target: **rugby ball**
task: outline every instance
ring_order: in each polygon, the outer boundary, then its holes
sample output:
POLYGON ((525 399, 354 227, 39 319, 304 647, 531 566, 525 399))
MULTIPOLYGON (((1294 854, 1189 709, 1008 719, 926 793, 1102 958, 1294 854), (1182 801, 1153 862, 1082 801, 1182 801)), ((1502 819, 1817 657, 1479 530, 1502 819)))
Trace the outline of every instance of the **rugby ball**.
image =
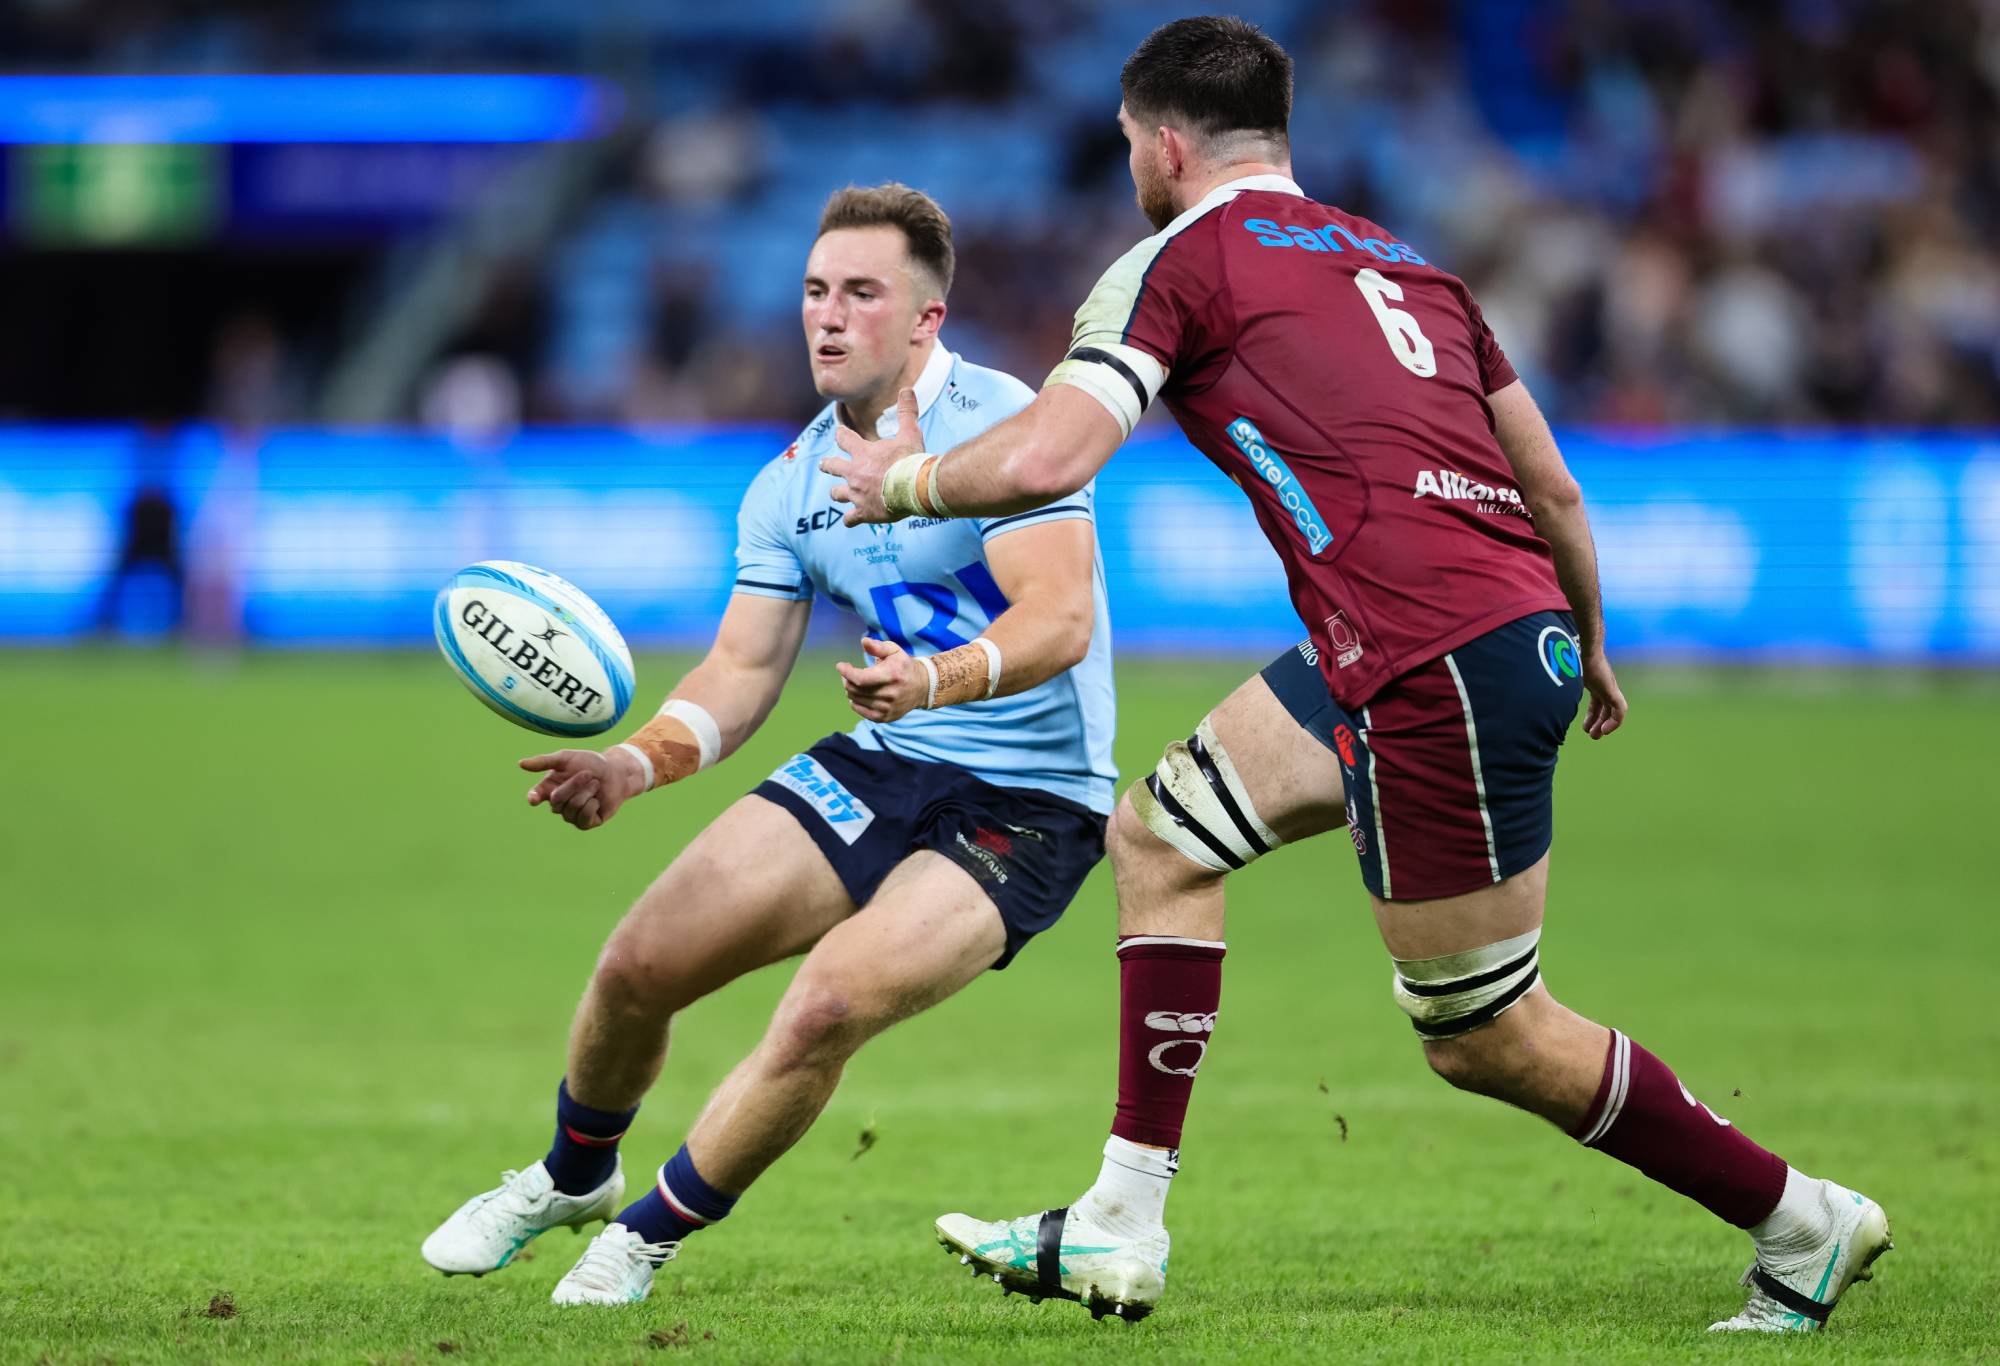
POLYGON ((468 690, 494 712, 525 728, 554 736, 579 737, 600 734, 618 723, 630 704, 635 685, 631 654, 612 621, 587 595, 559 576, 523 563, 494 560, 477 563, 456 572, 437 595, 434 611, 435 637, 448 664, 468 690))

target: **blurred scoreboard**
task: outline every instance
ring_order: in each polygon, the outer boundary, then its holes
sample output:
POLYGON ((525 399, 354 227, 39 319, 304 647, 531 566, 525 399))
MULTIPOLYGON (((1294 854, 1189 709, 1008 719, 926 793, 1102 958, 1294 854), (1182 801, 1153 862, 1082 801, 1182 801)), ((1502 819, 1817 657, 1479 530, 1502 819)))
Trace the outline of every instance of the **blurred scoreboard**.
POLYGON ((0 76, 0 233, 34 247, 178 246, 226 232, 371 232, 441 217, 463 207, 534 145, 596 136, 615 124, 621 103, 616 91, 597 81, 559 75, 221 75, 217 76, 0 76))
MULTIPOLYGON (((199 427, 152 435, 121 427, 0 427, 0 637, 55 642, 95 628, 113 569, 136 547, 141 504, 170 510, 174 554, 185 579, 227 591, 250 639, 277 644, 419 644, 428 638, 431 595, 452 570, 480 558, 514 558, 550 567, 597 597, 636 642, 705 644, 730 590, 737 501, 752 476, 791 436, 772 430, 530 431, 497 448, 469 448, 423 434, 280 431, 251 446, 199 427)), ((2000 437, 1705 435, 1670 437, 1567 433, 1563 446, 1591 502, 1614 644, 1621 655, 1761 660, 2000 661, 2000 437)), ((1273 653, 1302 635, 1285 596, 1282 572, 1237 489, 1176 435, 1141 435, 1117 456, 1099 479, 1100 526, 1115 641, 1121 649, 1273 653)))

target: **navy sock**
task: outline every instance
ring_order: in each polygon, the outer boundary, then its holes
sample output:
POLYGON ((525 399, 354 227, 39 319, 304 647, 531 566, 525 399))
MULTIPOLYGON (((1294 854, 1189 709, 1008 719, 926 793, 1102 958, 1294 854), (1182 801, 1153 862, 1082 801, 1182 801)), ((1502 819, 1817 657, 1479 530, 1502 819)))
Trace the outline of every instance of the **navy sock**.
POLYGON ((673 1157, 661 1167, 652 1189, 616 1216, 618 1221, 650 1243, 678 1242, 697 1229, 708 1226, 727 1216, 739 1198, 715 1190, 697 1173, 685 1143, 673 1157))
POLYGON ((557 1191, 570 1195, 582 1195, 602 1185, 611 1175, 616 1165, 618 1144, 637 1113, 637 1107, 621 1112, 602 1111, 582 1104, 569 1095, 566 1077, 559 1087, 556 1128, 552 1147, 544 1161, 557 1191))

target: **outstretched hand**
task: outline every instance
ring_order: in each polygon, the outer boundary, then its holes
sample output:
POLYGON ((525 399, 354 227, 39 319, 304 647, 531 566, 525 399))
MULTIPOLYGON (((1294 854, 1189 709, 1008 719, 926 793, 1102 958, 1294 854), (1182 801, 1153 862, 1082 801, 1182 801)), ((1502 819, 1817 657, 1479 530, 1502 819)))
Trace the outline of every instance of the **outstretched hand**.
POLYGON ((862 648, 875 662, 864 669, 840 660, 835 666, 843 681, 850 706, 860 717, 880 723, 887 723, 925 705, 929 695, 929 676, 921 664, 894 642, 864 636, 862 648))
POLYGON ((581 830, 591 830, 607 822, 627 800, 644 790, 645 776, 641 765, 626 752, 617 750, 605 752, 572 749, 520 759, 520 769, 545 774, 526 794, 529 806, 547 805, 551 812, 581 830))
POLYGON ((899 392, 897 403, 898 429, 893 437, 871 441, 844 426, 836 425, 835 440, 845 455, 827 456, 820 461, 820 470, 841 480, 830 492, 834 502, 851 505, 843 523, 850 527, 867 523, 888 523, 897 520, 886 510, 881 487, 887 471, 897 460, 923 450, 915 391, 907 387, 899 392))

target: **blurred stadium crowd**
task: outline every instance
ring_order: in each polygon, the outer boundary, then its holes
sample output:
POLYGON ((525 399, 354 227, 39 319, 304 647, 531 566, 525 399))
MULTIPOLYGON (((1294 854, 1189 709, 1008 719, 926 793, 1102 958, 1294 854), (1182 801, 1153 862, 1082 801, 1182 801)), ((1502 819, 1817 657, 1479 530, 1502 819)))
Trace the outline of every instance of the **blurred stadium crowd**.
MULTIPOLYGON (((1566 423, 1960 426, 2000 424, 2000 5, 1988 0, 1254 0, 1232 7, 1281 38, 1297 57, 1294 167, 1308 192, 1373 218, 1473 284, 1490 321, 1553 415, 1566 423)), ((947 337, 957 349, 1036 379, 1060 353, 1072 308, 1101 269, 1141 234, 1115 121, 1118 66, 1140 36, 1189 5, 992 0, 336 0, 315 4, 20 0, 0 9, 0 64, 32 71, 567 70, 615 77, 631 92, 631 127, 549 247, 490 270, 477 303, 409 400, 412 418, 482 403, 529 421, 797 420, 817 407, 800 362, 797 277, 821 200, 840 184, 898 178, 933 192, 958 223, 960 270, 947 337)), ((183 342, 207 361, 182 414, 304 419, 335 344, 323 313, 278 317, 250 307, 183 342)), ((14 394, 11 416, 66 416, 38 411, 14 394)))

